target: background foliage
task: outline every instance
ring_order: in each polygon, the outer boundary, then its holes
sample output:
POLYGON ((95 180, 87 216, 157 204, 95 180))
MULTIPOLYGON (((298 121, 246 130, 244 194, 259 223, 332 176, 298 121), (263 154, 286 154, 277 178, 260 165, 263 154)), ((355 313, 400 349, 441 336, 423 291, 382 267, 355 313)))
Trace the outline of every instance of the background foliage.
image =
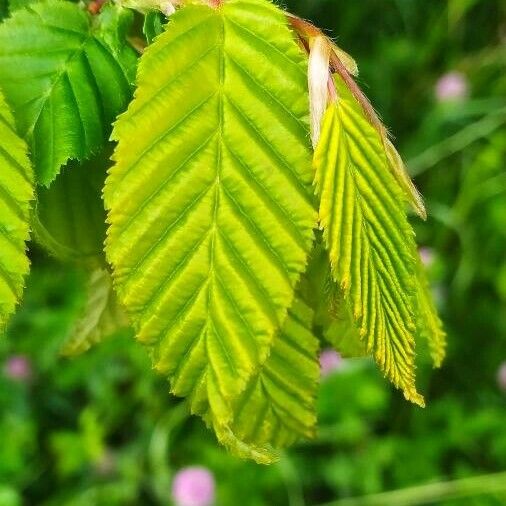
MULTIPOLYGON (((262 467, 236 460, 219 448, 200 420, 188 418, 180 404, 168 396, 166 380, 152 373, 145 352, 127 335, 120 335, 74 360, 63 358, 59 351, 72 322, 84 302, 84 276, 73 268, 57 265, 35 248, 31 252, 33 267, 24 304, 0 344, 0 361, 6 364, 13 356, 24 355, 31 361, 31 376, 16 380, 0 372, 0 505, 163 505, 170 504, 171 479, 175 470, 190 464, 206 465, 217 479, 217 505, 270 505, 310 505, 426 483, 506 470, 506 398, 496 382, 497 371, 506 357, 506 169, 506 4, 500 0, 380 0, 364 2, 342 2, 335 0, 294 0, 286 3, 289 9, 332 31, 341 46, 357 59, 361 72, 359 81, 392 132, 426 200, 430 217, 426 223, 415 222, 419 243, 432 248, 431 278, 449 336, 448 356, 442 370, 433 371, 423 349, 419 361, 420 387, 429 403, 425 411, 411 406, 387 384, 368 360, 349 361, 323 382, 319 400, 320 435, 316 442, 293 449, 276 466, 262 467), (439 78, 449 71, 459 71, 468 79, 469 96, 457 102, 437 100, 434 89, 439 78)), ((484 494, 460 501, 441 501, 437 504, 498 505, 506 503, 505 495, 484 494)))

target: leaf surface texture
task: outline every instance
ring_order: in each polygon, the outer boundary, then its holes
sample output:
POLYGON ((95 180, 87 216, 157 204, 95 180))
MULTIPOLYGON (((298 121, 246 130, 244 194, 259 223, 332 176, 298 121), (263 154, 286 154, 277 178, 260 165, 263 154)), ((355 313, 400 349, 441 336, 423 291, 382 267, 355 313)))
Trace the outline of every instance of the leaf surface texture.
POLYGON ((268 1, 231 1, 215 9, 201 5, 186 6, 173 14, 167 28, 146 51, 140 62, 135 99, 115 125, 113 136, 119 142, 104 194, 110 225, 106 247, 121 302, 126 306, 141 342, 152 346, 156 368, 169 376, 174 394, 192 397, 193 411, 199 411, 198 398, 208 399, 212 413, 225 423, 233 420, 231 402, 236 399, 267 356, 294 297, 294 289, 311 247, 317 217, 313 206, 311 156, 308 131, 307 63, 286 25, 285 15, 268 1))
POLYGON ((324 119, 321 138, 315 152, 314 164, 316 171, 315 186, 320 199, 320 225, 323 230, 323 240, 329 252, 332 275, 341 288, 364 343, 388 378, 402 390, 407 399, 423 406, 423 398, 416 390, 414 382, 414 339, 415 327, 412 304, 415 290, 414 275, 414 234, 408 222, 404 208, 405 195, 390 168, 384 142, 377 130, 368 120, 360 105, 339 76, 334 76, 338 97, 329 107, 324 119))
POLYGON ((33 197, 33 173, 27 155, 27 148, 25 142, 17 135, 14 125, 14 119, 5 102, 3 95, 0 92, 0 331, 4 326, 8 317, 14 310, 16 304, 21 296, 24 284, 24 279, 29 269, 29 263, 26 253, 26 242, 29 238, 29 228, 30 202, 33 197))

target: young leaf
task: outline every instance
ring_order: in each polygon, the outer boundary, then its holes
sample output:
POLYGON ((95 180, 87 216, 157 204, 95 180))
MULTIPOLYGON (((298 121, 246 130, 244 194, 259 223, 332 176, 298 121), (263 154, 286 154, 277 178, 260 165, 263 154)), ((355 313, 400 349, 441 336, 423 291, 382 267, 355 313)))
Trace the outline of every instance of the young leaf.
POLYGON ((84 352, 94 345, 113 334, 117 331, 128 326, 128 321, 125 314, 117 301, 113 290, 111 276, 105 268, 98 268, 90 274, 88 283, 86 303, 81 315, 74 325, 62 349, 62 354, 68 356, 74 356, 84 352))
POLYGON ((414 335, 415 329, 411 299, 415 289, 414 277, 413 232, 408 223, 403 205, 404 195, 390 169, 382 138, 377 130, 368 120, 362 108, 339 75, 334 77, 338 97, 329 107, 325 116, 320 140, 315 153, 314 163, 316 171, 315 182, 317 192, 320 197, 320 225, 323 230, 324 243, 328 249, 333 277, 340 286, 366 345, 384 372, 396 386, 402 389, 406 398, 423 406, 423 398, 416 390, 414 382, 414 335))
POLYGON ((29 269, 29 263, 26 253, 26 242, 29 237, 29 226, 30 202, 33 197, 33 175, 27 155, 27 148, 25 143, 16 133, 14 127, 14 120, 5 102, 3 95, 0 92, 0 332, 3 328, 8 317, 14 310, 16 303, 20 299, 24 284, 24 279, 29 269))
POLYGON ((310 251, 316 218, 312 200, 306 71, 307 62, 293 39, 282 12, 265 0, 230 0, 217 8, 201 5, 190 5, 175 12, 165 32, 147 49, 140 62, 135 99, 115 125, 113 136, 119 142, 104 194, 110 225, 106 247, 120 299, 129 313, 140 341, 154 347, 155 368, 169 376, 174 394, 188 396, 198 388, 209 398, 212 413, 225 423, 233 417, 229 402, 240 394, 253 374, 267 357, 273 340, 294 297, 294 288, 310 251))
POLYGON ((95 32, 90 15, 83 11, 78 5, 67 2, 48 0, 17 11, 0 26, 0 85, 14 110, 20 133, 28 140, 38 182, 48 186, 68 159, 85 159, 98 152, 109 135, 110 125, 118 113, 125 108, 132 92, 127 75, 107 45, 95 32))
POLYGON ((301 290, 304 300, 314 309, 314 319, 313 323, 315 331, 325 342, 329 344, 344 357, 361 357, 367 355, 366 346, 360 338, 359 332, 353 321, 353 317, 345 300, 341 289, 335 282, 332 276, 328 253, 321 241, 321 237, 318 237, 310 258, 307 269, 301 281, 301 290))
POLYGON ((38 187, 36 206, 33 215, 33 223, 34 237, 50 254, 63 261, 75 261, 95 266, 104 264, 103 248, 106 228, 105 221, 106 215, 101 195, 106 173, 106 169, 109 163, 105 153, 81 164, 73 161, 68 163, 48 188, 38 187))
POLYGON ((404 196, 407 202, 418 215, 423 220, 427 219, 427 215, 423 199, 421 195, 410 178, 403 161, 392 142, 388 139, 385 140, 386 147, 386 151, 390 169, 400 187, 404 192, 404 196))
POLYGON ((427 341, 432 359, 435 367, 440 367, 445 356, 446 350, 446 333, 445 333, 431 294, 429 282, 421 261, 418 257, 416 264, 416 279, 417 283, 416 304, 416 314, 417 336, 419 336, 427 341))
POLYGON ((144 18, 143 28, 143 32, 146 38, 147 44, 152 44, 155 38, 163 32, 163 26, 165 21, 165 18, 161 12, 153 11, 149 11, 144 18))

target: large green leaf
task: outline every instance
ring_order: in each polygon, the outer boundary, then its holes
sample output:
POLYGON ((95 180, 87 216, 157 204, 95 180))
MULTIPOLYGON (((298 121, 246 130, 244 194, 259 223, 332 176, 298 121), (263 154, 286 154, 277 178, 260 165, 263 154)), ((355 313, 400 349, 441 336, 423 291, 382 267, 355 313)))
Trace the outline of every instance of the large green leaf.
POLYGON ((315 153, 316 187, 320 200, 320 220, 324 241, 329 253, 333 277, 342 290, 368 351, 372 353, 383 371, 397 387, 402 389, 407 399, 423 406, 423 397, 416 391, 414 376, 414 338, 415 328, 412 303, 415 287, 413 232, 407 220, 404 208, 405 195, 390 168, 383 137, 368 120, 360 104, 339 76, 335 76, 337 99, 329 106, 323 122, 322 134, 315 153))
POLYGON ((62 165, 69 159, 84 159, 99 151, 108 137, 111 123, 126 106, 132 92, 126 70, 100 35, 100 30, 94 26, 90 15, 75 4, 54 0, 38 3, 16 12, 0 26, 0 87, 4 90, 7 100, 14 110, 20 133, 26 138, 29 144, 38 182, 48 185, 53 180, 62 165))
POLYGON ((294 289, 311 247, 316 216, 312 200, 312 174, 308 133, 307 64, 285 23, 284 13, 265 0, 230 0, 217 8, 201 5, 186 6, 173 15, 166 31, 147 49, 140 62, 135 99, 115 125, 113 136, 119 142, 104 194, 110 226, 106 248, 120 299, 129 313, 140 341, 152 346, 156 369, 169 376, 174 394, 186 396, 198 389, 209 398, 212 413, 225 422, 232 419, 230 403, 245 387, 252 374, 264 362, 294 296, 294 289))
POLYGON ((104 264, 104 258, 103 249, 106 227, 105 223, 106 215, 101 195, 108 165, 110 165, 104 152, 102 155, 82 163, 71 161, 58 175, 49 188, 39 187, 33 218, 34 238, 51 254, 62 261, 75 261, 96 266, 104 264))
POLYGON ((29 269, 29 262, 26 253, 25 243, 29 237, 29 224, 30 202, 33 197, 33 175, 27 155, 27 148, 25 143, 16 133, 14 127, 14 120, 0 92, 0 331, 4 326, 8 316, 13 312, 16 304, 21 296, 24 283, 24 278, 29 269))

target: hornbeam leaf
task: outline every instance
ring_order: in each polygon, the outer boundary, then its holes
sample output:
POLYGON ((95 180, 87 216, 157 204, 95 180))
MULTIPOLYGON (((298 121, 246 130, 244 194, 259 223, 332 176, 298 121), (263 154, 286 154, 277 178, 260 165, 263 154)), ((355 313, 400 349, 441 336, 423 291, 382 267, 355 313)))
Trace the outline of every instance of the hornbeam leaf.
POLYGON ((267 358, 273 340, 294 297, 294 289, 311 248, 316 217, 313 205, 306 74, 307 62, 289 31, 283 12, 265 0, 231 0, 214 7, 193 4, 176 11, 166 29, 145 52, 138 67, 138 89, 128 111, 117 120, 112 136, 119 141, 104 193, 110 226, 106 247, 120 301, 126 307, 140 341, 152 347, 156 369, 169 376, 174 394, 209 399, 212 415, 225 423, 233 418, 230 403, 245 388, 250 377, 267 358))
POLYGON ((69 162, 58 175, 49 188, 38 187, 37 200, 33 216, 33 228, 35 240, 59 260, 85 263, 91 266, 105 265, 103 250, 106 228, 105 221, 106 215, 101 195, 108 164, 110 164, 104 152, 101 155, 81 164, 73 161, 69 162))
POLYGON ((404 208, 404 195, 389 167, 384 144, 378 131, 368 120, 362 108, 339 75, 334 77, 338 97, 329 107, 325 116, 320 141, 315 152, 315 186, 320 199, 320 225, 323 230, 323 239, 329 253, 333 277, 340 286, 364 342, 387 377, 402 390, 406 398, 420 405, 424 404, 423 397, 416 391, 414 376, 414 338, 415 328, 411 298, 415 290, 414 275, 414 234, 407 220, 404 208))
POLYGON ((385 139, 386 151, 389 162, 389 166, 400 187, 403 189, 405 198, 414 211, 424 220, 428 218, 422 196, 412 181, 408 173, 401 157, 392 142, 388 138, 385 139))
POLYGON ((24 284, 24 279, 29 269, 29 263, 26 253, 26 242, 29 238, 29 226, 30 202, 33 197, 33 173, 27 155, 27 148, 25 143, 16 133, 14 127, 14 120, 5 102, 3 95, 0 92, 0 331, 4 326, 8 317, 14 310, 16 304, 21 296, 24 284))
POLYGON ((0 87, 4 90, 7 101, 13 107, 20 133, 28 140, 38 182, 48 186, 68 159, 85 159, 98 152, 108 137, 111 123, 126 106, 131 95, 131 88, 126 71, 94 27, 91 16, 74 3, 51 0, 46 2, 36 3, 16 12, 0 26, 0 87))
POLYGON ((359 332, 353 321, 353 317, 345 300, 341 289, 332 277, 328 253, 318 237, 310 258, 307 269, 301 280, 301 291, 304 299, 314 310, 314 319, 313 323, 315 331, 322 340, 329 344, 344 357, 349 358, 367 356, 367 351, 364 343, 360 338, 359 332))
POLYGON ((212 422, 220 441, 232 451, 242 457, 251 458, 260 463, 269 463, 277 459, 279 449, 290 445, 302 438, 309 439, 315 437, 316 415, 316 394, 320 370, 317 358, 318 340, 311 332, 313 312, 300 298, 296 298, 291 308, 280 332, 276 337, 269 357, 258 374, 252 378, 243 393, 233 404, 234 415, 231 424, 222 424, 219 419, 212 422))
POLYGON ((203 415, 207 423, 215 428, 218 439, 234 453, 244 458, 250 458, 260 463, 271 463, 279 458, 279 448, 289 445, 302 438, 314 438, 316 421, 315 404, 316 393, 319 374, 319 364, 317 360, 318 341, 311 331, 314 312, 298 296, 289 311, 281 330, 276 337, 269 357, 257 375, 253 376, 239 398, 233 402, 233 420, 227 424, 216 418, 208 411, 209 405, 205 398, 198 399, 198 390, 191 400, 192 411, 203 415))
POLYGON ((428 344, 433 363, 435 367, 440 367, 445 356, 446 350, 446 334, 436 309, 430 289, 430 285, 423 265, 418 257, 416 264, 417 289, 416 300, 417 316, 416 320, 417 328, 417 335, 426 340, 428 344))
POLYGON ((98 268, 91 272, 88 283, 86 303, 81 315, 74 325, 62 349, 62 354, 68 356, 74 356, 82 353, 119 330, 128 326, 128 321, 125 314, 117 301, 113 290, 111 276, 105 268, 98 268))

